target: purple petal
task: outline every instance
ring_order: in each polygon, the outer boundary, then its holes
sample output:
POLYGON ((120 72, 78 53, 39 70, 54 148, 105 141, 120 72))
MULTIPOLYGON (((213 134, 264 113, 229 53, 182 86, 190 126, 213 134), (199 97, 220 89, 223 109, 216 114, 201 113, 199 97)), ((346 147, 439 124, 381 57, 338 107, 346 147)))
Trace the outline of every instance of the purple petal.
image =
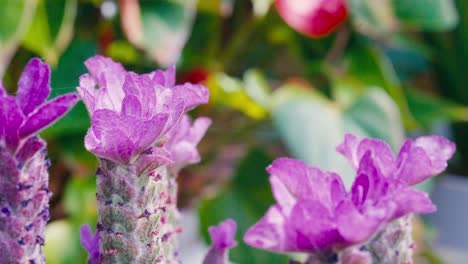
POLYGON ((143 151, 142 153, 135 162, 137 170, 140 174, 153 170, 162 165, 170 166, 173 165, 172 154, 165 148, 152 147, 147 150, 143 151))
POLYGON ((366 241, 376 232, 383 221, 373 217, 364 215, 359 212, 352 202, 348 200, 344 200, 336 209, 336 224, 340 234, 350 244, 355 244, 360 243, 366 241))
POLYGON ((363 139, 359 139, 355 136, 351 134, 347 134, 343 143, 337 147, 337 151, 344 155, 349 161, 354 168, 358 167, 360 161, 365 153, 370 152, 374 160, 375 164, 385 176, 389 176, 395 169, 395 158, 393 153, 390 147, 385 142, 381 140, 365 138, 363 139))
POLYGON ((135 96, 131 95, 126 95, 123 101, 122 106, 122 114, 129 117, 134 116, 132 117, 137 117, 141 116, 142 112, 142 107, 139 101, 135 96))
POLYGON ((343 238, 335 227, 335 222, 329 210, 322 204, 318 201, 310 200, 304 200, 296 203, 288 220, 286 226, 288 236, 287 240, 292 241, 289 243, 295 243, 294 247, 295 251, 310 252, 324 249, 331 248, 344 242, 343 238))
POLYGON ((166 71, 161 70, 157 70, 152 73, 153 79, 156 84, 166 87, 171 87, 175 85, 175 65, 171 65, 166 71))
POLYGON ((209 100, 209 91, 204 85, 196 84, 186 83, 182 85, 177 85, 172 88, 173 94, 178 98, 184 101, 185 105, 186 111, 190 110, 201 104, 206 104, 209 100))
POLYGON ((414 142, 410 140, 406 141, 401 149, 397 159, 398 169, 396 176, 397 177, 404 180, 409 184, 413 185, 423 181, 429 177, 439 174, 447 167, 447 161, 451 158, 455 151, 455 145, 445 138, 437 136, 418 137, 414 142))
POLYGON ((50 69, 48 65, 37 58, 32 58, 25 67, 23 72, 18 82, 17 101, 25 116, 29 115, 32 112, 46 100, 50 93, 50 69))
POLYGON ((10 96, 6 96, 4 97, 0 97, 0 138, 4 137, 6 142, 7 147, 11 150, 15 150, 19 143, 19 139, 18 130, 20 126, 23 122, 23 116, 19 107, 16 102, 15 98, 10 96))
MULTIPOLYGON (((131 72, 126 75, 125 80, 123 84, 123 89, 127 97, 128 96, 134 96, 140 104, 142 111, 141 116, 149 116, 153 115, 156 111, 156 107, 158 98, 156 96, 155 90, 149 75, 143 75, 139 76, 136 74, 131 72)), ((124 104, 125 107, 125 101, 124 104)))
POLYGON ((248 230, 244 236, 244 241, 249 245, 255 247, 273 251, 286 252, 294 249, 293 245, 286 239, 285 226, 284 227, 286 219, 285 219, 278 206, 272 206, 266 213, 263 218, 248 230))
POLYGON ((31 114, 25 122, 19 129, 19 136, 23 138, 27 137, 44 129, 51 124, 57 120, 67 112, 75 105, 78 100, 78 96, 73 93, 57 97, 49 102, 43 105, 31 114))
POLYGON ((436 211, 436 207, 431 201, 427 193, 414 189, 410 187, 407 187, 400 190, 393 195, 393 200, 397 205, 398 209, 392 216, 392 220, 403 216, 412 213, 431 213, 436 211))
POLYGON ((85 146, 87 150, 91 152, 97 156, 102 158, 111 160, 116 162, 125 164, 128 163, 134 154, 136 149, 133 142, 121 130, 117 129, 110 129, 103 131, 100 138, 97 138, 91 129, 90 129, 85 137, 85 146))
POLYGON ((80 241, 82 245, 88 253, 88 263, 100 263, 99 241, 99 234, 98 230, 93 236, 91 229, 88 225, 82 225, 80 229, 80 241))
POLYGON ((98 93, 96 87, 98 85, 95 78, 88 74, 83 74, 85 75, 80 76, 79 82, 81 86, 77 87, 77 91, 82 100, 86 107, 91 116, 93 114, 96 109, 96 99, 97 101, 96 94, 98 93))
POLYGON ((296 199, 311 199, 320 201, 329 208, 333 207, 336 203, 336 199, 345 195, 342 181, 340 177, 333 173, 324 172, 314 167, 308 167, 303 161, 286 158, 281 158, 274 161, 267 169, 271 176, 270 180, 275 198, 285 214, 288 215, 296 199), (333 183, 334 189, 334 193, 329 192, 333 183))
POLYGON ((237 226, 235 220, 229 219, 222 222, 217 226, 209 227, 209 232, 212 242, 213 246, 219 249, 225 249, 234 247, 238 244, 234 239, 236 231, 237 226))
POLYGON ((120 109, 120 106, 125 94, 122 88, 126 74, 125 70, 121 64, 114 62, 112 59, 97 55, 85 61, 85 64, 92 76, 96 78, 101 88, 106 88, 106 92, 107 96, 112 104, 116 109, 120 109))
POLYGON ((16 159, 20 162, 24 162, 30 158, 40 150, 45 148, 46 144, 43 140, 38 137, 31 137, 25 142, 24 142, 21 148, 17 153, 16 155, 16 159))

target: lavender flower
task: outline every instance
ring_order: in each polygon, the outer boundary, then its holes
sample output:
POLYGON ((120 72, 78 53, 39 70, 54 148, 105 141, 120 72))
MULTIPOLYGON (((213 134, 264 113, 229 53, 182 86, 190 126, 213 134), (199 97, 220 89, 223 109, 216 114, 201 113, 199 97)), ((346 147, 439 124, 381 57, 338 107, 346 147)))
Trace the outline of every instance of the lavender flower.
POLYGON ((196 121, 193 128, 184 113, 200 104, 208 102, 208 91, 204 86, 191 84, 175 85, 175 68, 139 75, 126 71, 120 64, 101 56, 96 56, 84 62, 90 73, 81 76, 78 91, 84 102, 91 117, 91 126, 85 138, 85 147, 99 158, 100 165, 97 173, 99 213, 98 226, 101 263, 177 263, 177 255, 175 244, 175 235, 180 231, 177 227, 176 182, 169 169, 172 165, 178 168, 188 163, 195 162, 198 156, 195 147, 206 129, 208 121, 196 121))
POLYGON ((32 59, 26 66, 18 83, 18 89, 16 98, 8 95, 0 83, 0 209, 0 263, 45 263, 41 248, 44 243, 44 232, 46 223, 49 218, 48 204, 51 193, 48 188, 48 174, 47 170, 49 162, 46 158, 46 142, 39 138, 38 133, 60 118, 77 102, 78 98, 76 94, 68 94, 57 97, 49 102, 45 102, 50 93, 50 71, 49 66, 38 59, 32 59))
MULTIPOLYGON (((396 159, 387 144, 380 140, 366 139, 360 140, 352 135, 347 135, 343 144, 337 150, 344 154, 357 169, 357 176, 350 192, 346 191, 340 178, 336 173, 324 172, 314 167, 309 167, 302 161, 284 158, 277 160, 266 169, 270 174, 270 180, 277 205, 272 206, 258 223, 249 229, 243 240, 252 246, 278 252, 302 252, 309 253, 311 257, 308 263, 332 263, 349 256, 344 249, 370 241, 367 248, 375 248, 376 243, 369 240, 374 237, 396 236, 408 239, 407 232, 388 231, 388 226, 394 230, 411 229, 406 220, 396 227, 388 225, 413 213, 427 213, 435 211, 435 207, 430 200, 426 193, 414 189, 410 186, 444 170, 448 159, 454 154, 455 146, 449 141, 438 136, 421 137, 413 141, 406 141, 396 159)), ((410 250, 401 246, 410 244, 392 239, 392 249, 410 250)))
POLYGON ((228 264, 228 249, 235 247, 237 243, 234 239, 235 234, 237 226, 235 220, 229 219, 220 223, 218 226, 209 228, 209 231, 212 242, 212 246, 208 252, 202 264, 228 264))

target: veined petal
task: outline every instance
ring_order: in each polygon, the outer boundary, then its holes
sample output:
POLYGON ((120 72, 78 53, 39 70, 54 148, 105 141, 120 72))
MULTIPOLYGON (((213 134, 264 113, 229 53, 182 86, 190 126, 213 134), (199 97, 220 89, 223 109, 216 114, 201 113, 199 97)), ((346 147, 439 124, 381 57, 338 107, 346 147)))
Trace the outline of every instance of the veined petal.
POLYGON ((99 55, 97 55, 85 61, 85 64, 92 76, 94 76, 101 87, 102 88, 106 88, 106 94, 109 99, 112 103, 116 110, 120 110, 122 101, 125 95, 122 87, 123 85, 126 74, 125 70, 121 64, 117 63, 110 59, 99 55))
POLYGON ((398 208, 392 216, 392 220, 403 216, 408 214, 415 213, 431 213, 436 211, 436 207, 431 201, 427 193, 414 189, 410 187, 406 187, 394 193, 393 199, 396 204, 398 208))
POLYGON ((378 229, 383 222, 383 220, 364 215, 365 214, 360 213, 353 203, 349 200, 345 200, 336 208, 336 221, 337 227, 341 236, 347 241, 351 244, 355 244, 363 242, 369 239, 378 229))
POLYGON ((93 236, 93 234, 89 225, 82 225, 80 229, 80 241, 82 245, 88 253, 88 263, 91 264, 96 264, 100 263, 99 241, 100 238, 98 230, 93 236))
POLYGON ((286 252, 294 249, 293 245, 286 239, 286 235, 284 227, 286 221, 278 206, 272 206, 266 213, 263 218, 248 230, 244 236, 244 241, 249 245, 255 247, 273 251, 286 252))
POLYGON ((175 78, 176 80, 175 71, 175 65, 171 65, 166 71, 161 70, 157 70, 151 73, 153 77, 153 81, 157 84, 167 87, 171 87, 175 85, 175 78))
POLYGON ((442 172, 447 166, 447 160, 451 158, 455 151, 455 145, 447 139, 437 136, 418 137, 414 142, 410 140, 406 140, 397 158, 398 170, 395 176, 407 182, 408 184, 413 185, 423 181, 429 177, 433 176, 442 172))
POLYGON ((50 69, 48 65, 37 58, 32 58, 25 67, 22 73, 18 82, 17 101, 24 115, 27 116, 43 103, 46 100, 50 93, 50 69))
POLYGON ((3 136, 5 139, 7 147, 11 150, 15 150, 19 143, 19 139, 18 130, 23 122, 24 117, 19 107, 16 102, 15 98, 7 95, 8 96, 0 97, 0 140, 3 136))
POLYGON ((381 140, 365 138, 366 139, 360 139, 355 136, 351 134, 346 134, 344 142, 337 147, 337 151, 345 156, 349 161, 354 168, 357 169, 360 161, 366 152, 370 152, 373 159, 376 165, 384 175, 389 177, 391 173, 395 170, 395 158, 393 153, 391 149, 388 144, 381 140))
POLYGON ((172 90, 176 98, 182 99, 185 103, 185 107, 187 111, 192 109, 199 105, 208 103, 209 99, 209 91, 204 85, 196 84, 186 83, 182 85, 177 85, 172 88, 172 90))
POLYGON ((33 112, 26 120, 19 130, 19 135, 21 138, 25 138, 44 129, 51 124, 56 121, 62 116, 66 113, 76 104, 78 100, 78 96, 73 93, 57 97, 49 102, 43 105, 33 112))
POLYGON ((96 109, 96 103, 97 84, 96 79, 89 74, 85 74, 81 76, 80 77, 79 81, 80 85, 81 86, 77 87, 77 91, 82 100, 86 107, 90 115, 91 116, 94 112, 96 109))

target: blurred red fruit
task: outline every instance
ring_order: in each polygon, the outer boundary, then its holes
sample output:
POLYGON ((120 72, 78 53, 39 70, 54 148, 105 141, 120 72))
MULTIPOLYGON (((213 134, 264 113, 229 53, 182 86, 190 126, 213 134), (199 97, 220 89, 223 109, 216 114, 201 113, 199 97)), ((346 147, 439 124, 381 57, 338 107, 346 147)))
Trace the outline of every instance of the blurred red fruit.
POLYGON ((311 37, 323 37, 329 34, 345 20, 347 16, 347 8, 345 0, 276 0, 275 3, 277 11, 287 24, 301 33, 311 37))
POLYGON ((202 68, 194 68, 182 74, 182 79, 181 77, 182 82, 188 82, 197 84, 202 83, 207 80, 210 74, 206 69, 202 68))

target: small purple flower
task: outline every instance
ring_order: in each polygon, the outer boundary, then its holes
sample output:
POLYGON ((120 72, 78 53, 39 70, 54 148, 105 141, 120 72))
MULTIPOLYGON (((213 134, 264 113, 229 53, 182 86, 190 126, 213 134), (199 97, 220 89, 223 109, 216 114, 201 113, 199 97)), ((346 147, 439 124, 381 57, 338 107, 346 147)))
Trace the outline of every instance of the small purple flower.
POLYGON ((99 264, 100 262, 99 238, 99 233, 98 229, 94 235, 93 234, 89 225, 82 225, 80 229, 80 241, 82 245, 88 253, 88 259, 87 263, 90 264, 99 264))
POLYGON ((44 241, 45 226, 49 218, 48 202, 51 194, 48 188, 48 174, 47 169, 50 163, 46 158, 46 142, 39 138, 38 133, 62 117, 78 100, 78 96, 74 94, 66 94, 47 102, 46 101, 50 94, 50 71, 49 66, 38 59, 32 59, 27 64, 19 80, 17 93, 16 97, 8 95, 0 83, 0 234, 0 263, 44 263, 45 261, 41 251, 44 241))
POLYGON ((426 213, 433 212, 435 208, 426 193, 414 189, 410 186, 444 170, 447 161, 454 152, 454 145, 449 141, 440 137, 423 137, 405 143, 396 159, 387 144, 379 140, 367 139, 359 140, 352 135, 347 135, 343 144, 338 147, 339 151, 348 157, 357 170, 357 176, 350 192, 346 191, 340 177, 336 173, 324 172, 314 167, 308 167, 304 162, 292 159, 282 158, 275 161, 266 169, 270 174, 270 181, 277 204, 271 207, 260 221, 248 230, 244 238, 247 244, 260 248, 280 252, 306 252, 325 259, 333 252, 350 246, 366 242, 386 224, 411 213, 426 213))
POLYGON ((85 104, 91 117, 91 126, 85 138, 85 145, 87 149, 102 158, 125 164, 131 162, 139 154, 150 146, 163 141, 166 135, 177 123, 185 111, 189 110, 200 104, 208 102, 208 91, 204 86, 187 83, 182 85, 175 85, 175 68, 171 67, 166 71, 158 70, 148 74, 138 75, 132 72, 126 72, 122 65, 102 56, 96 56, 84 62, 90 73, 81 76, 80 85, 77 89, 85 104))
POLYGON ((57 97, 50 101, 46 102, 51 90, 50 85, 50 71, 49 66, 38 59, 34 58, 26 65, 18 83, 18 89, 16 98, 7 94, 1 84, 0 87, 0 140, 4 146, 8 148, 11 152, 15 152, 22 142, 46 128, 56 121, 68 111, 78 100, 78 96, 73 93, 64 95, 57 97))
POLYGON ((212 245, 203 262, 203 264, 228 264, 228 250, 234 247, 238 244, 234 239, 236 231, 237 226, 235 220, 229 219, 222 222, 217 226, 208 228, 212 242, 212 245))
POLYGON ((197 163, 200 161, 200 156, 197 149, 197 145, 201 140, 211 123, 210 118, 202 117, 198 118, 191 124, 189 115, 184 114, 174 128, 168 133, 168 140, 163 146, 170 151, 174 165, 170 166, 175 176, 179 170, 187 165, 197 163))

